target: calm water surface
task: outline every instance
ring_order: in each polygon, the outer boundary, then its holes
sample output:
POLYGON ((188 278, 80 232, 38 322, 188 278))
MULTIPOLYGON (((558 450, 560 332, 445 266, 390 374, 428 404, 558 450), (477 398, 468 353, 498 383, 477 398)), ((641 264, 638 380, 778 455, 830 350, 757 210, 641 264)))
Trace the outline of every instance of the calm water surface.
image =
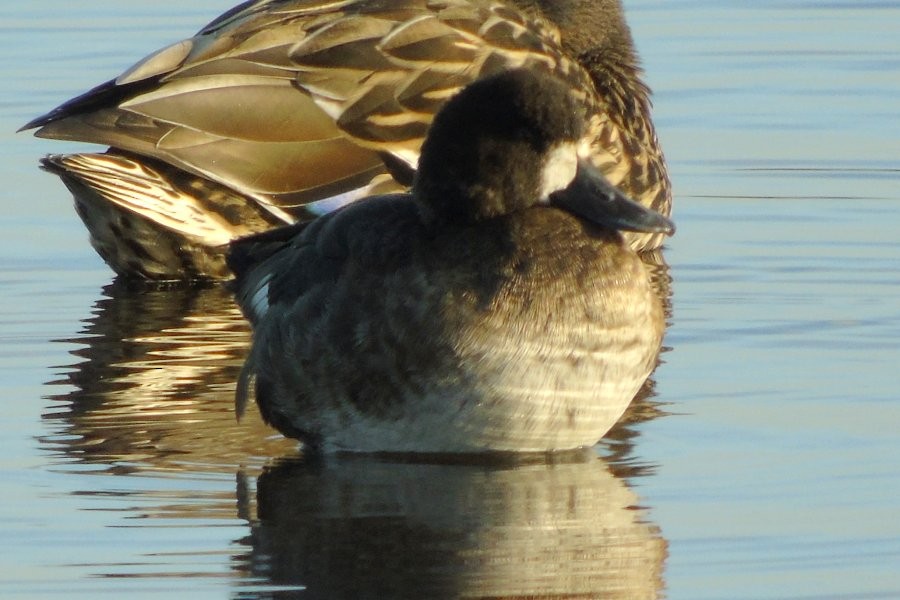
POLYGON ((0 238, 0 387, 4 404, 0 445, 0 596, 16 598, 150 596, 174 593, 216 598, 564 597, 667 598, 900 598, 900 68, 900 2, 625 0, 655 96, 656 118, 675 182, 679 231, 666 252, 675 294, 663 362, 627 422, 593 452, 550 465, 417 465, 355 460, 310 465, 254 415, 238 426, 231 410, 233 383, 248 342, 248 330, 226 294, 218 290, 151 291, 113 284, 111 274, 93 253, 63 185, 35 168, 39 155, 83 148, 12 133, 26 120, 116 74, 148 52, 191 33, 231 4, 226 0, 45 2, 0 5, 0 171, 4 180, 0 238))

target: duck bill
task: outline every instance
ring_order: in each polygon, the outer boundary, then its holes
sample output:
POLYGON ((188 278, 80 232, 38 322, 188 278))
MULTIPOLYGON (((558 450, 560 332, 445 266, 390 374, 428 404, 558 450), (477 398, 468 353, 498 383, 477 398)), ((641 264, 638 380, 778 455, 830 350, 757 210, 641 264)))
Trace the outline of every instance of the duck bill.
POLYGON ((674 223, 662 215, 632 200, 614 186, 594 167, 584 160, 579 160, 576 176, 568 187, 551 195, 550 200, 552 204, 608 229, 637 232, 673 234, 675 230, 674 223))

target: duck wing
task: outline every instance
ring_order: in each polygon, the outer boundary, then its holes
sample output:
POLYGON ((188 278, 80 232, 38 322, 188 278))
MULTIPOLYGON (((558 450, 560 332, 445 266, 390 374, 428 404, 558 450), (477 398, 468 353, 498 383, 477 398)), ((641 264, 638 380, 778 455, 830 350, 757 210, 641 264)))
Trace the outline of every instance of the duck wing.
MULTIPOLYGON (((227 261, 236 278, 229 284, 243 313, 253 325, 257 335, 275 341, 276 346, 291 345, 300 337, 319 345, 315 332, 330 313, 348 300, 347 294, 359 289, 351 284, 363 273, 378 278, 389 273, 398 265, 410 259, 410 238, 421 232, 418 208, 410 194, 390 194, 376 197, 336 210, 313 221, 274 229, 234 240, 229 245, 227 261)), ((254 344, 239 377, 236 392, 236 413, 239 419, 251 399, 256 399, 268 422, 272 422, 272 413, 266 406, 278 400, 268 397, 259 402, 255 383, 259 369, 266 369, 273 363, 267 355, 268 344, 254 344)), ((369 299, 360 297, 359 301, 366 303, 369 299)))
POLYGON ((401 185, 409 184, 426 130, 436 110, 465 84, 481 76, 512 67, 531 66, 550 70, 573 81, 573 90, 592 90, 591 78, 560 49, 558 32, 552 25, 497 3, 442 0, 262 0, 244 3, 213 21, 194 36, 156 52, 116 78, 30 122, 25 128, 39 127, 39 137, 95 142, 156 159, 224 185, 258 201, 277 215, 303 215, 302 205, 365 187, 388 166, 401 185))

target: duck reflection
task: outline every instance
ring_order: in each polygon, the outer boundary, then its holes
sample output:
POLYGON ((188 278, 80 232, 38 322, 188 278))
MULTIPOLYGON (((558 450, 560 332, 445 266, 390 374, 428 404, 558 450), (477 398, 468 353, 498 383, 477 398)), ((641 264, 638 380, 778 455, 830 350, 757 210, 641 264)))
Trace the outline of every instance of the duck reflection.
POLYGON ((667 546, 657 526, 647 521, 636 496, 592 450, 566 456, 564 462, 508 465, 464 464, 393 464, 363 458, 317 463, 289 459, 264 470, 257 483, 257 519, 251 522, 250 555, 237 563, 237 570, 267 586, 303 588, 302 598, 656 598, 662 587, 662 572, 667 546))
POLYGON ((249 331, 229 292, 221 287, 158 289, 118 281, 105 288, 80 336, 62 341, 82 346, 71 353, 83 360, 68 368, 64 378, 50 383, 72 387, 67 392, 49 397, 56 405, 43 415, 52 432, 42 440, 47 447, 79 462, 105 464, 118 471, 145 468, 203 470, 223 468, 228 472, 247 457, 291 454, 296 445, 267 428, 254 413, 237 424, 233 409, 234 385, 249 344, 249 331))

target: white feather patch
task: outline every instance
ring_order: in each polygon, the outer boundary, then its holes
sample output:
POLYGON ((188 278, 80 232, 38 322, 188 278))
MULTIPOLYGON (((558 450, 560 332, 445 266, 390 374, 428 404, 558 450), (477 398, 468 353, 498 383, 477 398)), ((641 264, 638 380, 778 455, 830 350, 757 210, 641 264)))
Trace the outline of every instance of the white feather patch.
POLYGON ((250 299, 249 306, 251 312, 254 316, 254 320, 257 321, 263 318, 267 312, 269 307, 268 297, 269 285, 272 275, 268 274, 261 280, 260 284, 254 292, 250 299))
POLYGON ((552 193, 567 188, 576 176, 578 165, 578 145, 573 142, 567 142, 556 146, 550 150, 544 163, 543 167, 541 187, 541 200, 544 204, 549 202, 549 197, 552 193))

